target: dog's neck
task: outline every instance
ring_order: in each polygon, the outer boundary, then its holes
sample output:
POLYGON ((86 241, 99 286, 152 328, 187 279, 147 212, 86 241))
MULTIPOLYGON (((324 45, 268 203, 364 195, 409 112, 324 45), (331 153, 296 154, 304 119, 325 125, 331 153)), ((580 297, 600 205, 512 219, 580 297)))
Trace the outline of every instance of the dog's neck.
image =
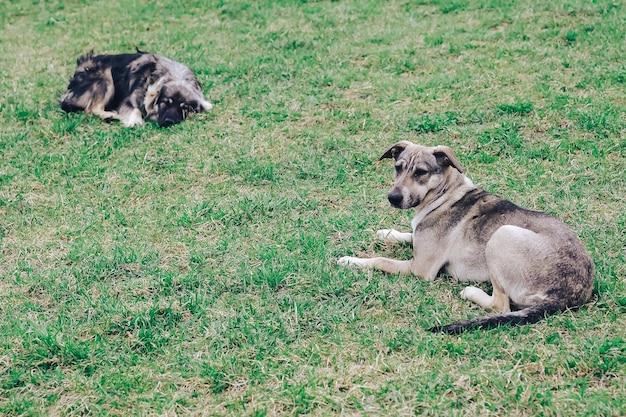
POLYGON ((469 191, 476 188, 472 181, 467 176, 460 172, 455 170, 453 174, 449 176, 447 181, 444 182, 443 186, 438 189, 436 197, 424 205, 417 206, 415 210, 415 215, 411 223, 413 232, 426 216, 438 208, 444 206, 451 206, 466 195, 469 191))

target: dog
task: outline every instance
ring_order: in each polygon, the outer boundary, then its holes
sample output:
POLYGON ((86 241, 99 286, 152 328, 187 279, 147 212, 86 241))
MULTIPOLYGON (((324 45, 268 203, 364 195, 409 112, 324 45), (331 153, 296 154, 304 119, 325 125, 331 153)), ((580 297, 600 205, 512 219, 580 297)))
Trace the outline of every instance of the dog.
POLYGON ((372 258, 341 257, 337 264, 378 269, 387 273, 413 274, 431 282, 441 271, 460 281, 491 282, 493 289, 491 296, 475 286, 468 286, 461 293, 461 298, 469 300, 486 309, 495 310, 498 314, 431 328, 432 332, 458 333, 471 329, 485 329, 507 324, 516 325, 535 323, 550 314, 579 307, 591 298, 594 276, 594 264, 583 244, 573 232, 561 221, 544 213, 527 210, 475 186, 465 174, 454 152, 447 146, 426 147, 403 140, 392 146, 380 159, 395 158, 395 181, 388 195, 391 206, 400 209, 415 209, 415 216, 412 221, 412 233, 402 233, 392 229, 378 230, 377 237, 391 241, 412 243, 413 258, 409 260, 397 260, 380 257, 372 258))
POLYGON ((137 50, 134 54, 96 55, 91 52, 77 59, 77 69, 70 80, 67 90, 61 97, 60 103, 63 110, 67 112, 84 111, 98 116, 105 120, 119 120, 127 127, 142 125, 145 120, 156 121, 160 127, 167 127, 181 122, 190 114, 211 110, 212 104, 204 98, 201 87, 194 73, 182 63, 160 56, 137 50))

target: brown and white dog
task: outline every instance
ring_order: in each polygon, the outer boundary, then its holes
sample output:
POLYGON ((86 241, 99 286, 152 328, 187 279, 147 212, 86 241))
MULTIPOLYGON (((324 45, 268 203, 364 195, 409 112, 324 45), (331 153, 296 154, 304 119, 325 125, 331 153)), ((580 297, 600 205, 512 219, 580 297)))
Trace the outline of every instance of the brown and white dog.
POLYGON ((378 269, 388 273, 412 274, 432 281, 441 271, 461 281, 491 282, 494 292, 490 296, 478 287, 468 286, 462 291, 461 297, 474 302, 486 309, 495 310, 498 314, 431 328, 430 330, 457 333, 474 328, 488 328, 504 324, 524 324, 537 322, 546 316, 566 309, 579 307, 590 299, 593 287, 594 265, 585 247, 577 237, 564 223, 544 213, 526 210, 476 187, 463 173, 463 169, 453 151, 446 146, 426 147, 403 140, 390 148, 380 159, 395 158, 396 179, 388 197, 392 206, 401 209, 415 208, 415 216, 412 221, 412 233, 402 233, 392 229, 378 230, 377 237, 393 241, 413 243, 413 256, 412 260, 397 260, 380 257, 372 258, 343 257, 338 260, 338 264, 378 269))
POLYGON ((138 51, 133 54, 101 55, 88 54, 77 59, 77 68, 69 83, 67 90, 61 97, 61 108, 67 112, 83 111, 97 115, 105 120, 120 120, 127 128, 143 124, 145 119, 157 122, 159 126, 166 127, 181 122, 190 114, 211 110, 212 104, 204 98, 200 85, 194 73, 182 63, 160 56, 138 51))

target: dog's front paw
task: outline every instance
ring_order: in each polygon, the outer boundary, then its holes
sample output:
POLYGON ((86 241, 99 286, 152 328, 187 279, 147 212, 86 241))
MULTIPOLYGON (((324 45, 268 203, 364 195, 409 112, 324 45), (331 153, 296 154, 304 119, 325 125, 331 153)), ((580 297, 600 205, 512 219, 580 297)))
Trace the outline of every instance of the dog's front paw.
POLYGON ((125 127, 131 128, 136 126, 140 126, 144 124, 143 120, 140 120, 142 121, 134 122, 124 123, 125 127))
POLYGON ((377 230, 376 234, 378 239, 385 240, 390 239, 396 231, 393 229, 379 229, 381 230, 377 230))
POLYGON ((356 257, 346 256, 344 256, 337 260, 337 264, 343 266, 360 266, 360 263, 361 259, 356 257))
POLYGON ((138 109, 134 109, 125 119, 124 117, 123 124, 127 127, 131 128, 129 127, 139 126, 144 124, 144 121, 141 113, 138 109))
POLYGON ((400 232, 394 229, 381 229, 376 232, 378 238, 385 241, 389 242, 393 242, 412 243, 412 233, 408 233, 400 232))

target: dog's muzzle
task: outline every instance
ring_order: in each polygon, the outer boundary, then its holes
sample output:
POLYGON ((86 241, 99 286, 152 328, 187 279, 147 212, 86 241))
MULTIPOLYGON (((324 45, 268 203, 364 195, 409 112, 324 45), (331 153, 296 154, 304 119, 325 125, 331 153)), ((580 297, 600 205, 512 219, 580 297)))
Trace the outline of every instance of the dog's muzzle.
POLYGON ((176 124, 181 123, 184 119, 183 114, 175 107, 171 107, 160 111, 158 117, 157 122, 160 127, 169 127, 176 124))
POLYGON ((416 197, 415 199, 407 198, 402 194, 404 193, 394 190, 392 190, 388 195, 388 199, 392 207, 400 209, 408 209, 413 208, 419 205, 422 199, 416 197))

